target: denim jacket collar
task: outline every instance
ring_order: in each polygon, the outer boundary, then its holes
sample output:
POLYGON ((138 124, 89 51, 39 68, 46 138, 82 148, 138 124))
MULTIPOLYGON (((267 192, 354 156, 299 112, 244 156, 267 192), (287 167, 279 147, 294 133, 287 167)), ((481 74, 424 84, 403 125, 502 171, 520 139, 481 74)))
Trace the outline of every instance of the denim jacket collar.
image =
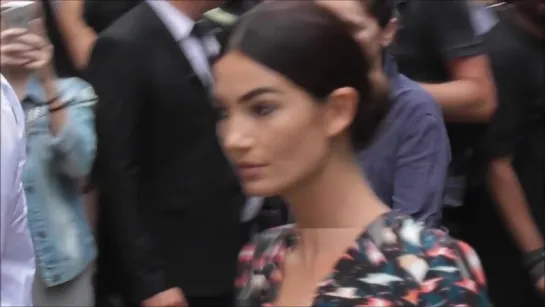
POLYGON ((26 85, 26 95, 24 99, 23 98, 23 102, 27 102, 35 104, 40 104, 44 103, 46 99, 46 95, 38 77, 34 75, 30 77, 30 78, 26 85))

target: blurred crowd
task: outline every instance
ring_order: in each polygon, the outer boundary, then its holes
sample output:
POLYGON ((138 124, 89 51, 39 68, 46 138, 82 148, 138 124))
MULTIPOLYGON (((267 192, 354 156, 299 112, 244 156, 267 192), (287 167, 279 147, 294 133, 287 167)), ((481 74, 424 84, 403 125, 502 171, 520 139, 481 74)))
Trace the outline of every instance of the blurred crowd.
POLYGON ((478 0, 170 0, 44 1, 2 1, 1 50, 2 88, 0 306, 194 307, 217 306, 460 306, 536 307, 545 304, 544 116, 545 112, 545 0, 482 1, 478 0))

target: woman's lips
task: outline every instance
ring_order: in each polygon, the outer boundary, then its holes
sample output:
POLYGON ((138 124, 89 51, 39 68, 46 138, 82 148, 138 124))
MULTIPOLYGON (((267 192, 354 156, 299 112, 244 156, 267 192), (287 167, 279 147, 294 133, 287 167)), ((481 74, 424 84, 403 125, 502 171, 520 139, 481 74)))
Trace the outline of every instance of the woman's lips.
POLYGON ((237 164, 240 176, 245 180, 254 180, 258 179, 262 176, 263 170, 266 165, 262 164, 261 164, 240 163, 242 164, 237 164))

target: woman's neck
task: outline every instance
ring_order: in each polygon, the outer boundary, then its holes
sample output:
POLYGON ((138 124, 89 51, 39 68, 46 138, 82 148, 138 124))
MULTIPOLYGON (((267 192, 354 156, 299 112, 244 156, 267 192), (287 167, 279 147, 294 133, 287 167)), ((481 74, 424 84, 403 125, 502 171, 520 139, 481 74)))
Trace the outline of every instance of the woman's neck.
POLYGON ((313 237, 321 233, 343 231, 354 232, 358 234, 364 230, 377 218, 389 210, 378 198, 365 180, 356 161, 350 159, 334 159, 326 165, 321 173, 301 185, 286 196, 302 237, 306 234, 313 237))
POLYGON ((27 85, 30 78, 30 74, 26 72, 7 71, 3 74, 16 94, 19 100, 21 100, 25 98, 27 94, 27 85))

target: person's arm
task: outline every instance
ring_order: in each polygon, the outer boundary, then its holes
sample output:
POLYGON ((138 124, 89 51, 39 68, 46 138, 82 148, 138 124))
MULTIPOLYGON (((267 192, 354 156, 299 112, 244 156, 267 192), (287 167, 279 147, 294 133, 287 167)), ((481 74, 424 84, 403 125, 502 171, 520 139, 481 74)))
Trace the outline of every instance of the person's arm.
MULTIPOLYGON (((489 162, 487 172, 487 183, 500 215, 503 219, 506 226, 524 255, 525 263, 535 252, 544 248, 544 238, 540 232, 531 210, 523 188, 512 163, 520 139, 525 132, 523 129, 535 98, 525 90, 524 78, 516 75, 526 71, 519 59, 524 59, 524 55, 505 48, 504 44, 500 44, 501 36, 487 36, 490 41, 489 53, 495 78, 498 85, 498 94, 499 104, 498 109, 486 132, 483 144, 483 149, 489 162)), ((527 267, 530 276, 535 280, 537 289, 545 295, 545 276, 543 276, 543 259, 537 263, 533 263, 533 268, 527 267)), ((525 266, 532 266, 530 262, 525 266)))
POLYGON ((472 25, 471 17, 468 4, 464 1, 424 1, 421 5, 425 6, 425 14, 427 29, 440 52, 446 67, 450 73, 452 81, 439 84, 420 84, 434 96, 443 109, 446 121, 465 122, 487 122, 495 112, 496 104, 496 95, 494 82, 490 71, 488 59, 483 49, 481 38, 476 33, 472 25))
POLYGON ((511 85, 502 84, 503 88, 499 90, 500 106, 487 132, 484 148, 490 161, 487 173, 487 180, 491 193, 508 228, 523 252, 529 252, 544 247, 544 241, 532 216, 522 187, 512 164, 512 159, 518 139, 521 135, 521 126, 525 120, 524 107, 526 103, 524 99, 525 93, 510 92, 511 85))
POLYGON ((488 182, 492 195, 496 201, 500 213, 503 217, 507 227, 522 251, 527 253, 544 247, 544 241, 532 216, 522 187, 512 166, 510 156, 503 158, 497 158, 492 160, 489 165, 488 174, 488 182))
POLYGON ((97 40, 86 74, 87 79, 93 87, 99 99, 96 109, 96 120, 98 145, 97 150, 97 162, 96 181, 100 194, 104 195, 108 205, 100 207, 111 221, 110 235, 116 244, 118 254, 128 276, 130 294, 135 301, 140 302, 168 289, 163 260, 155 249, 155 241, 145 224, 145 217, 140 214, 139 208, 144 205, 153 206, 153 204, 141 204, 139 199, 140 161, 138 156, 140 139, 144 133, 143 110, 146 97, 144 81, 147 75, 142 59, 145 59, 141 46, 134 46, 124 38, 105 35, 97 40))
POLYGON ((89 174, 95 156, 96 146, 96 139, 94 125, 94 114, 93 107, 97 100, 97 96, 91 86, 85 82, 76 78, 64 80, 64 82, 57 81, 52 78, 43 82, 43 87, 48 101, 54 99, 49 108, 53 110, 50 114, 50 131, 52 148, 57 156, 60 169, 66 174, 75 179, 80 179, 89 174))
POLYGON ((397 209, 429 225, 436 225, 440 216, 441 207, 439 203, 443 190, 449 161, 448 154, 450 150, 448 139, 442 118, 438 118, 428 113, 424 113, 415 107, 411 111, 400 135, 402 143, 397 153, 394 187, 392 203, 393 209, 397 209))
POLYGON ((498 109, 486 132, 482 147, 489 162, 487 172, 487 182, 492 195, 507 226, 521 249, 525 252, 529 252, 544 246, 544 241, 532 216, 524 192, 511 162, 513 156, 515 152, 518 140, 523 132, 521 128, 525 120, 525 109, 530 103, 527 93, 522 90, 523 86, 513 74, 520 70, 516 60, 521 56, 500 48, 496 42, 492 42, 489 52, 496 81, 498 85, 498 94, 499 104, 498 109))
POLYGON ((53 10, 55 14, 55 18, 60 32, 66 44, 68 50, 73 61, 78 68, 82 69, 87 66, 91 52, 97 37, 97 35, 95 31, 85 23, 84 17, 84 0, 72 0, 68 1, 51 1, 54 6, 53 10))
POLYGON ((27 210, 25 196, 21 180, 24 157, 23 125, 24 117, 21 110, 14 112, 15 108, 21 108, 15 94, 2 76, 2 87, 0 100, 1 104, 1 123, 0 170, 1 176, 0 189, 0 306, 32 306, 32 288, 35 272, 35 261, 34 248, 27 222, 27 210))

